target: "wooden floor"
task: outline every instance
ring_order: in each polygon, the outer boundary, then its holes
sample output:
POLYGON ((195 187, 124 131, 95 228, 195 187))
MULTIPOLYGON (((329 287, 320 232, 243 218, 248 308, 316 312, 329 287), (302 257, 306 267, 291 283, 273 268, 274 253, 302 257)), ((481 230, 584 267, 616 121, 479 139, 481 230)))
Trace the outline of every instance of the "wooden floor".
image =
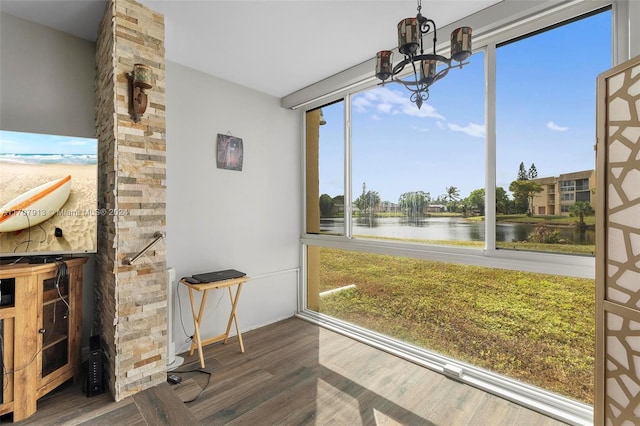
MULTIPOLYGON (((293 318, 242 334, 246 353, 240 354, 235 339, 226 345, 220 343, 205 347, 206 372, 177 373, 184 379, 180 385, 163 384, 115 403, 108 394, 87 398, 79 385, 66 384, 39 401, 37 413, 17 425, 108 425, 112 426, 159 425, 446 425, 557 425, 562 423, 446 377, 297 318, 293 318), (194 402, 182 403, 199 396, 194 402)), ((199 367, 194 353, 179 370, 191 370, 199 367)), ((0 423, 11 421, 6 415, 0 423)))

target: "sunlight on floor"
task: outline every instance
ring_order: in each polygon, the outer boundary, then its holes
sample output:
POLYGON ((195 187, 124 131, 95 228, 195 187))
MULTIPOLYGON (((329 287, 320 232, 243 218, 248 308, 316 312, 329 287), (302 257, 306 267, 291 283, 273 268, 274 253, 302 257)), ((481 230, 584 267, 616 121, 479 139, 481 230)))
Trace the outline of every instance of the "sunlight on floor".
POLYGON ((336 388, 322 379, 318 379, 317 386, 317 391, 316 420, 317 424, 348 424, 356 426, 364 424, 361 418, 359 403, 357 399, 342 391, 336 388), (340 404, 336 405, 336 401, 340 401, 340 404))
POLYGON ((402 426, 403 424, 399 422, 379 411, 375 409, 374 410, 375 425, 378 426, 402 426))

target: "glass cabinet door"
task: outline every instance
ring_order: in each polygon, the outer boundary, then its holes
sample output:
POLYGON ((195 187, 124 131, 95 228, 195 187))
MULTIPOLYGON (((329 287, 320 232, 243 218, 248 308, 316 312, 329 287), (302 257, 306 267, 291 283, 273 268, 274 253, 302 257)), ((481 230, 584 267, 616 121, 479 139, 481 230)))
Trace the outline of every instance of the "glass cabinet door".
POLYGON ((0 413, 3 412, 2 405, 13 401, 14 338, 15 302, 15 278, 2 278, 0 281, 0 413))
POLYGON ((70 311, 69 298, 69 281, 68 276, 57 277, 43 280, 43 308, 42 312, 43 320, 41 332, 42 336, 42 378, 44 378, 53 372, 69 363, 69 315, 70 311))
POLYGON ((6 363, 5 356, 6 358, 5 351, 5 320, 0 318, 0 405, 4 403, 4 390, 8 385, 8 377, 7 377, 9 370, 5 371, 5 361, 6 363))

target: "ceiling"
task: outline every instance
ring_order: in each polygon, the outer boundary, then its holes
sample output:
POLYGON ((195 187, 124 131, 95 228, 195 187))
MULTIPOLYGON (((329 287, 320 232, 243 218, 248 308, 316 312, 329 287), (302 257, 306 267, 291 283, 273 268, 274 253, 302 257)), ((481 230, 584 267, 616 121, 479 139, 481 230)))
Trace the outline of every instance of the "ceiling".
MULTIPOLYGON (((165 39, 166 59, 280 98, 374 57, 377 51, 394 48, 396 43, 396 25, 401 19, 415 15, 417 3, 413 0, 234 0, 230 1, 214 0, 138 0, 143 4, 165 15, 165 39)), ((97 27, 105 6, 105 0, 0 0, 0 11, 59 30, 95 42, 97 27)), ((501 1, 497 0, 422 0, 422 13, 441 27, 501 1)), ((448 38, 448 34, 441 34, 440 39, 448 38)))

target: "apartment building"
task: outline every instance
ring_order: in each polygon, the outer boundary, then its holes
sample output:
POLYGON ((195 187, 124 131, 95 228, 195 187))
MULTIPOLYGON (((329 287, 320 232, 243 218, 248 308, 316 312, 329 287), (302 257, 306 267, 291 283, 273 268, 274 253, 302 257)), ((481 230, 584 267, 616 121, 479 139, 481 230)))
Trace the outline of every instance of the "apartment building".
POLYGON ((595 207, 596 195, 595 191, 596 183, 595 169, 562 174, 556 177, 544 177, 533 180, 542 186, 543 190, 534 196, 533 201, 533 211, 535 215, 569 215, 569 210, 570 206, 579 201, 587 202, 595 207))

